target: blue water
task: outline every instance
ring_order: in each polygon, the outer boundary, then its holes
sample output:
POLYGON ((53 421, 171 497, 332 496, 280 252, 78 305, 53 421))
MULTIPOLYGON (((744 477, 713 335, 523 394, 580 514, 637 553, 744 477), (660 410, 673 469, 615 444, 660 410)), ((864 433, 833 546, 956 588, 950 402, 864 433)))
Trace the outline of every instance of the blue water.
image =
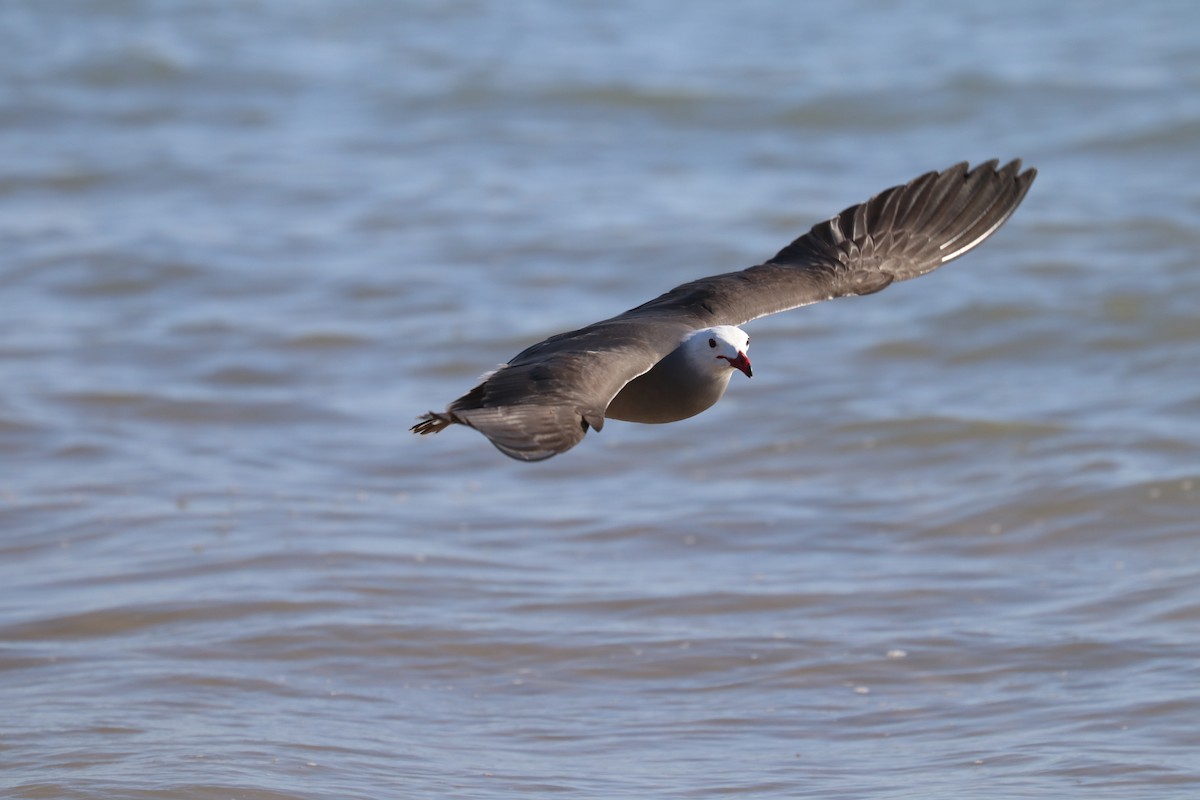
POLYGON ((1193 797, 1200 791, 1200 587, 1196 539, 1200 514, 1200 188, 1200 14, 1188 3, 841 4, 349 2, 81 1, 0 6, 0 776, 0 795, 25 798, 744 797, 898 798, 1193 797), (531 466, 506 459, 469 429, 410 437, 416 414, 445 406, 484 372, 540 338, 620 312, 688 279, 758 263, 818 220, 927 170, 1021 156, 1040 173, 1022 208, 990 242, 941 271, 872 296, 821 304, 749 324, 755 375, 698 418, 663 427, 612 423, 565 455, 531 466))

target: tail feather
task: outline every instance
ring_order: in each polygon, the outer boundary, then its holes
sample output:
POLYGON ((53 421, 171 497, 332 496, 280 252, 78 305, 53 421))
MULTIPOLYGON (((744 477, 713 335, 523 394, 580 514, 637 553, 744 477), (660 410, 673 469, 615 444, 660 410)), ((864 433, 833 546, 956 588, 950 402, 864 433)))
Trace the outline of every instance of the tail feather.
POLYGON ((457 422, 452 416, 431 411, 424 414, 419 417, 420 421, 409 429, 411 432, 422 435, 436 433, 457 422))

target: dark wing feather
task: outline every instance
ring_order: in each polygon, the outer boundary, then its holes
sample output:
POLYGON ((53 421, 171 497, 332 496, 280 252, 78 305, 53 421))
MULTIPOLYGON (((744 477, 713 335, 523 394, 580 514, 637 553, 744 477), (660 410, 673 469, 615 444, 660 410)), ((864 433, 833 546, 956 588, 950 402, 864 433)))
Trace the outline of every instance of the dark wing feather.
POLYGON ((942 172, 929 172, 902 186, 894 187, 817 225, 764 264, 683 284, 655 299, 608 320, 549 338, 526 349, 440 413, 430 412, 412 430, 418 433, 435 432, 453 423, 466 424, 484 433, 503 453, 522 460, 542 460, 577 445, 590 426, 600 430, 608 404, 624 386, 674 350, 691 331, 718 324, 739 325, 759 317, 840 296, 871 294, 895 282, 920 276, 973 249, 1002 225, 1020 204, 1036 175, 1034 168, 1021 172, 1019 159, 998 170, 995 159, 969 170, 965 162, 942 172))
POLYGON ((726 324, 739 325, 759 317, 841 296, 871 294, 897 281, 918 277, 973 249, 1001 226, 1014 212, 1037 174, 1034 168, 1021 173, 1018 159, 997 170, 995 159, 970 170, 965 162, 944 171, 927 173, 902 186, 894 187, 817 225, 762 265, 686 283, 626 314, 649 314, 681 306, 700 310, 706 325, 726 324))
POLYGON ((418 433, 434 432, 457 422, 481 431, 500 450, 513 458, 529 461, 542 460, 574 447, 590 427, 601 430, 607 405, 626 383, 648 370, 672 351, 690 331, 702 326, 692 314, 683 311, 665 314, 653 325, 620 317, 596 323, 579 330, 560 334, 530 347, 489 375, 470 392, 451 403, 445 413, 428 412, 413 430, 418 433))

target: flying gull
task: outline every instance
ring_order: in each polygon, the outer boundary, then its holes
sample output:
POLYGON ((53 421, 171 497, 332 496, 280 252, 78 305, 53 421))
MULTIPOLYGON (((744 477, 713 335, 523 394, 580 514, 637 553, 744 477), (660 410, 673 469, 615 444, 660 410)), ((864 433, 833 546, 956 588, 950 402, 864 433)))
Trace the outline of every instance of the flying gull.
POLYGON ((411 431, 429 435, 457 423, 480 431, 504 454, 523 461, 541 461, 576 446, 591 427, 600 432, 607 418, 644 423, 667 423, 691 417, 715 404, 723 395, 735 369, 751 377, 747 334, 737 327, 757 318, 841 296, 873 294, 893 283, 925 274, 973 249, 998 230, 1019 205, 1037 174, 1015 160, 1000 168, 996 159, 970 169, 964 162, 941 172, 929 172, 901 186, 893 187, 813 227, 763 264, 686 283, 622 314, 536 343, 481 379, 481 383, 440 412, 427 412, 411 431))

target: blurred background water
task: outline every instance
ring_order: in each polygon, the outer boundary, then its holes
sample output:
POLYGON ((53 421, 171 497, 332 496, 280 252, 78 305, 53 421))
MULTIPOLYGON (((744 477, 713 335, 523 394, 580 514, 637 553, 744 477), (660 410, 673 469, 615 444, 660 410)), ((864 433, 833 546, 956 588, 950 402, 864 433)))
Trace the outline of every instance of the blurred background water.
POLYGON ((0 5, 0 791, 20 798, 741 797, 1195 797, 1200 791, 1200 317, 1200 12, 1193 3, 715 3, 69 0, 0 5), (406 427, 470 387, 475 377, 541 337, 615 314, 690 278, 756 264, 815 222, 923 171, 992 158, 1022 157, 1041 172, 1023 207, 991 242, 943 271, 874 296, 823 304, 751 323, 755 374, 704 415, 669 427, 611 424, 568 454, 534 466, 508 460, 465 428, 418 440, 406 427))

